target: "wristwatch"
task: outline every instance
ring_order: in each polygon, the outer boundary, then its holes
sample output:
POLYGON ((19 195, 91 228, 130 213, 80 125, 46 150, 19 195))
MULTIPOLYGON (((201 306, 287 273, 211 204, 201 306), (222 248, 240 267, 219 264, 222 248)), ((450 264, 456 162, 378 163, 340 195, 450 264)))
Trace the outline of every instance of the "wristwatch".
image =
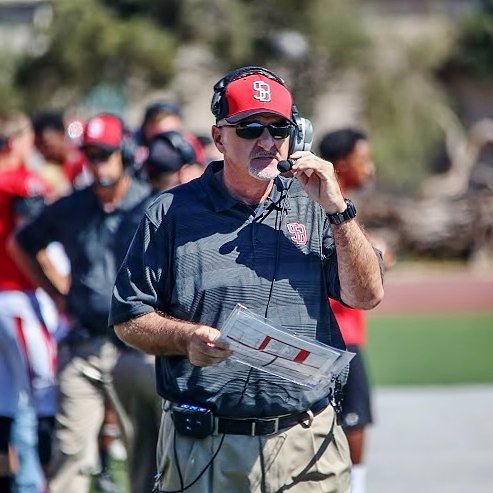
POLYGON ((347 206, 344 211, 332 214, 326 214, 330 224, 340 224, 353 218, 356 216, 356 208, 353 202, 349 199, 345 198, 344 200, 347 206))

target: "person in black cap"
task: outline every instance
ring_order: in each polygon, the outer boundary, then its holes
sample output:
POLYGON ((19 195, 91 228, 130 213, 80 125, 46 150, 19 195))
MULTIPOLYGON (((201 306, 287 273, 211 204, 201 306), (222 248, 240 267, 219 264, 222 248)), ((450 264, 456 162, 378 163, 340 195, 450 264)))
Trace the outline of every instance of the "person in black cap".
POLYGON ((155 191, 163 191, 188 181, 201 175, 204 170, 203 166, 196 162, 196 158, 194 149, 181 133, 174 131, 170 131, 156 134, 151 140, 149 144, 149 153, 143 164, 144 173, 151 187, 155 191))

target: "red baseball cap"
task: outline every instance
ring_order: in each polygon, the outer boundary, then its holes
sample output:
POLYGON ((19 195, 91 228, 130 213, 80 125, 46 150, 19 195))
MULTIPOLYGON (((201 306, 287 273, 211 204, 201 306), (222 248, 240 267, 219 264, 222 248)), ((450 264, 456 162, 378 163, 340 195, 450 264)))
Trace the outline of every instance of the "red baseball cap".
POLYGON ((106 113, 102 113, 91 118, 85 122, 82 143, 82 147, 94 146, 102 148, 109 151, 114 151, 120 148, 123 136, 124 128, 121 120, 118 116, 106 113))
POLYGON ((288 88, 279 82, 260 73, 254 73, 232 81, 226 86, 224 98, 226 98, 228 111, 225 119, 230 123, 236 123, 243 119, 258 113, 272 113, 283 117, 288 120, 292 120, 292 114, 293 98, 288 88))

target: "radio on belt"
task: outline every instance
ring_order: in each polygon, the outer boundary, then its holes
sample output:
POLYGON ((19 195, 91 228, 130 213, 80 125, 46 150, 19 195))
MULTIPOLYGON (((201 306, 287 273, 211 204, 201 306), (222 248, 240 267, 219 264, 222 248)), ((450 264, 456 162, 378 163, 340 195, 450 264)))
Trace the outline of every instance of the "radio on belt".
POLYGON ((214 418, 211 410, 203 407, 190 404, 180 404, 172 407, 171 413, 175 428, 180 434, 196 438, 204 438, 213 434, 214 430, 214 418))

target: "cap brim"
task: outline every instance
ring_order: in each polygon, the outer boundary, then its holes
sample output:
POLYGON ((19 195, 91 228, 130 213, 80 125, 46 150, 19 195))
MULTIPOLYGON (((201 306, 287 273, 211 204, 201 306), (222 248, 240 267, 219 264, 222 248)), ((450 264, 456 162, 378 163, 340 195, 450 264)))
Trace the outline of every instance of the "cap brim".
POLYGON ((262 108, 257 109, 245 111, 232 116, 226 117, 225 120, 229 123, 237 123, 249 117, 260 114, 273 115, 279 116, 286 119, 291 122, 292 122, 291 118, 287 117, 279 112, 269 110, 262 108))
POLYGON ((94 142, 90 142, 88 143, 84 143, 80 145, 80 150, 84 150, 91 147, 101 149, 108 152, 114 152, 120 149, 117 147, 110 145, 102 143, 94 142))

